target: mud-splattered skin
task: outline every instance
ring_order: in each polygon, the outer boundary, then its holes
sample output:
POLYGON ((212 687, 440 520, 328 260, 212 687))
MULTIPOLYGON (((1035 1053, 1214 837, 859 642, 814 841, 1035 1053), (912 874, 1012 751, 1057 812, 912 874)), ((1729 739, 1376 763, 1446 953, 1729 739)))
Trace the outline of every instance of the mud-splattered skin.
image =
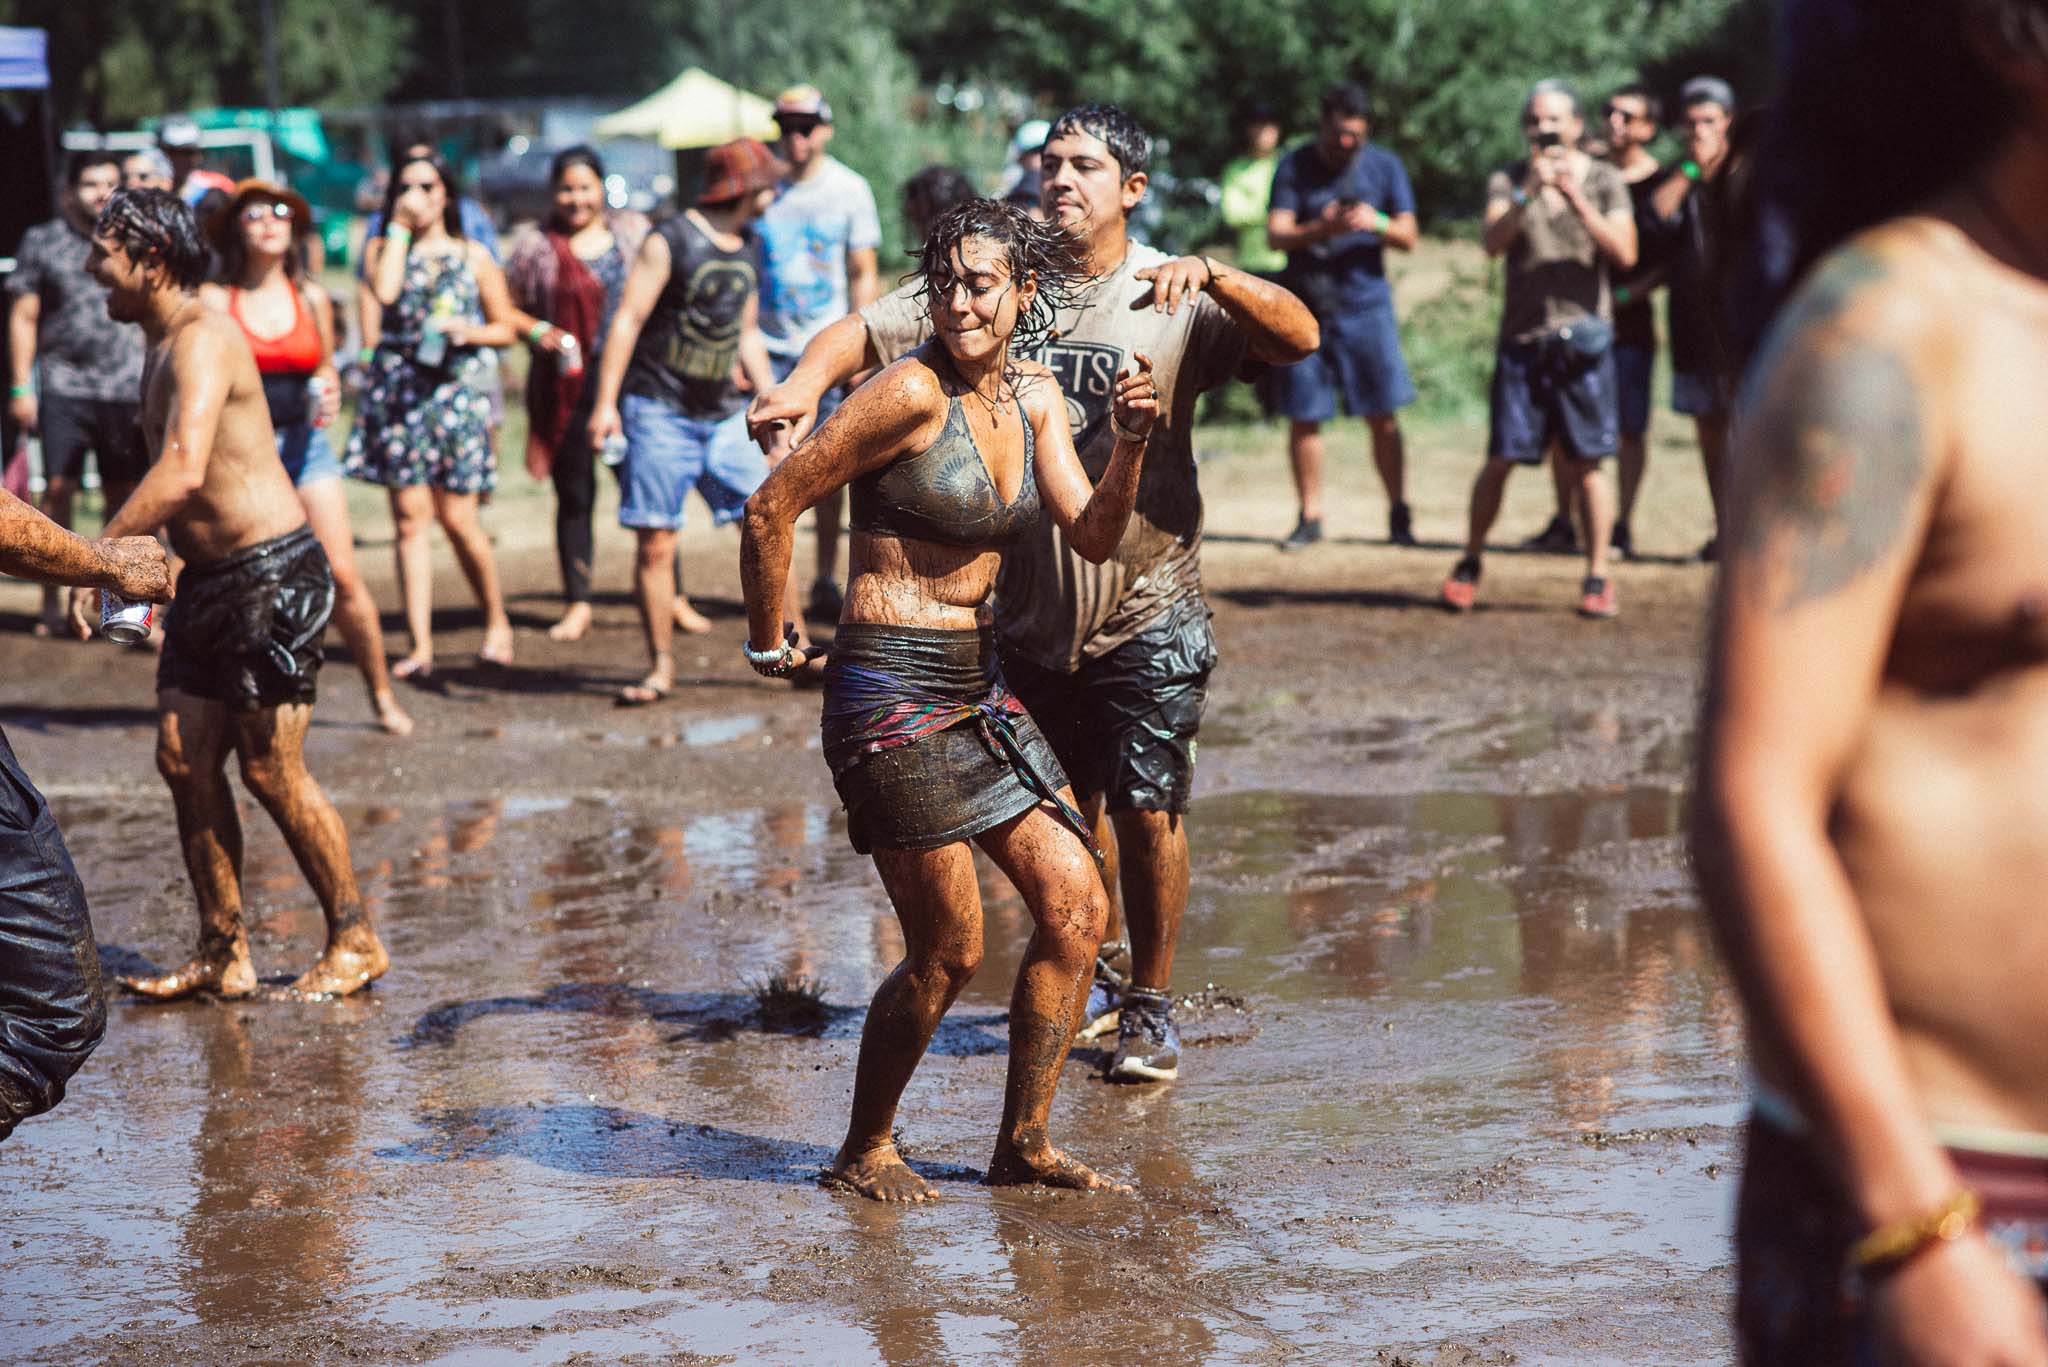
MULTIPOLYGON (((764 651, 778 642, 794 517, 834 489, 892 466, 896 492, 931 517, 946 504, 949 461, 917 461, 946 433, 950 413, 958 412, 987 475, 974 503, 959 509, 963 522, 984 516, 989 492, 1006 507, 1021 499, 1026 476, 1035 477, 1046 510, 1083 552, 1106 558, 1122 535, 1136 497, 1144 443, 1121 442, 1099 485, 1091 486, 1074 450, 1063 399, 1049 370, 1008 358, 1007 339, 1032 287, 1011 280, 1003 258, 988 239, 968 238, 953 264, 962 284, 933 306, 940 335, 863 386, 749 500, 741 557, 753 646, 764 651), (1026 422, 1031 423, 1035 461, 1026 467, 1026 422)), ((1023 896, 1035 923, 1012 1000, 1010 1068, 989 1181, 1090 1189, 1110 1184, 1052 1147, 1046 1137, 1051 1101, 1109 910, 1099 871, 1081 840, 1043 805, 975 838, 1023 896)), ((980 964, 982 908, 971 850, 958 842, 931 850, 875 849, 875 863, 902 925, 907 953, 877 991, 864 1026, 850 1128, 826 1181, 879 1201, 918 1203, 937 1193, 901 1159, 892 1138, 898 1101, 943 1016, 980 964)), ((952 545, 910 536, 857 532, 843 622, 947 629, 984 624, 1002 553, 994 546, 952 545)), ((1148 432, 1156 405, 1147 361, 1117 386, 1118 419, 1129 431, 1148 432)))
MULTIPOLYGON (((196 956, 167 974, 123 977, 123 985, 144 996, 170 1000, 206 989, 224 996, 249 996, 258 985, 242 923, 242 833, 224 768, 229 754, 237 755, 243 784, 279 826, 327 915, 327 946, 316 964, 292 984, 291 995, 318 999, 354 992, 385 972, 387 956, 364 912, 341 819, 306 769, 302 754, 311 705, 293 704, 242 713, 225 703, 166 688, 158 693, 157 765, 174 798, 182 852, 198 905, 200 944, 196 956)), ((173 545, 199 566, 303 527, 306 515, 280 462, 253 356, 236 323, 203 308, 194 295, 171 284, 159 267, 144 267, 112 238, 95 237, 91 268, 110 291, 109 312, 142 325, 151 347, 143 383, 142 423, 153 466, 105 531, 110 538, 167 528, 173 545)), ((91 605, 83 590, 73 601, 74 624, 82 625, 91 605)))
MULTIPOLYGON (((1824 263, 1791 306, 1756 370, 1741 415, 1729 556, 1717 594, 1694 850, 1710 909, 1743 988, 1759 1074, 1802 1111, 1859 1224, 1869 1229, 1934 1207, 1960 1182, 1929 1122, 2048 1134, 2048 999, 2038 980, 2048 938, 2038 890, 2048 878, 2048 819, 2038 797, 2048 758, 2048 638, 2040 611, 2048 585, 2048 413, 2048 284, 2016 267, 1964 193, 1949 203, 1868 233, 1824 263)), ((1977 1239, 1964 1239, 1889 1279, 1879 1300, 1895 1308, 1888 1346, 1920 1361, 1912 1335, 1972 1321, 1955 1308, 1984 1288, 1977 1322, 2010 1325, 2008 1293, 2027 1297, 2037 1339, 2042 1307, 1977 1239)), ((1975 1338, 1959 1357, 1998 1357, 1975 1338)))

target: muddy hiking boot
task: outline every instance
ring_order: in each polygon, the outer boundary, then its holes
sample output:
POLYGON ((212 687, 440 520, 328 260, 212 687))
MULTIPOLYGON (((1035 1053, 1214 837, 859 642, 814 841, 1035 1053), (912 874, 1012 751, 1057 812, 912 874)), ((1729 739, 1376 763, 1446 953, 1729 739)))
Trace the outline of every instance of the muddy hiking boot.
POLYGON ((1181 1038, 1172 1018, 1170 998, 1165 993, 1134 987, 1127 990, 1122 1004, 1118 1045, 1107 1072, 1109 1080, 1121 1082, 1146 1082, 1169 1081, 1177 1077, 1181 1038))
POLYGON ((1119 940, 1104 943, 1098 952, 1083 1019, 1075 1038, 1083 1042, 1092 1041, 1118 1028, 1123 995, 1128 985, 1125 971, 1129 965, 1129 947, 1127 942, 1119 940))

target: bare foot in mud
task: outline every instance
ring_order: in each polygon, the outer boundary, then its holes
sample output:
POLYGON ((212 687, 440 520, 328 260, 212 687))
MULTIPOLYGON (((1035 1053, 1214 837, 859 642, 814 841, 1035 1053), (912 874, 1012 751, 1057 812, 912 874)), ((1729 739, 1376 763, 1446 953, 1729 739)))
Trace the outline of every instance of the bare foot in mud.
POLYGON ((553 641, 565 643, 580 641, 589 630, 593 619, 593 609, 588 602, 577 602, 570 605, 561 619, 547 629, 547 635, 553 641))
POLYGON ((713 630, 713 623, 699 612, 694 607, 687 599, 679 594, 673 604, 673 620, 675 628, 687 634, 704 634, 713 630))
POLYGON ((315 965, 291 984, 283 995, 293 1000, 320 1001, 351 995, 383 975, 389 964, 388 954, 373 931, 365 925, 346 932, 329 946, 315 965))
POLYGON ((205 993, 228 999, 244 998, 252 994, 257 986, 257 978, 245 943, 224 954, 211 956, 202 953, 168 973, 151 976, 127 975, 118 979, 121 986, 138 995, 159 1001, 171 1001, 205 993))
POLYGON ((1114 1182, 1049 1144, 1031 1148, 1018 1148, 999 1143, 985 1181, 990 1186, 1033 1185, 1084 1191, 1106 1191, 1128 1195, 1132 1189, 1127 1185, 1114 1182))
POLYGON ((411 735, 415 723, 399 704, 394 693, 387 689, 373 695, 372 702, 379 727, 387 734, 401 738, 411 735))
POLYGON ((486 628, 478 653, 479 662, 502 667, 510 666, 514 659, 514 630, 508 621, 486 628))
POLYGON ((906 1165, 892 1142, 849 1158, 843 1149, 820 1179, 827 1187, 849 1191, 872 1200, 887 1203, 919 1203, 938 1199, 938 1193, 906 1165))

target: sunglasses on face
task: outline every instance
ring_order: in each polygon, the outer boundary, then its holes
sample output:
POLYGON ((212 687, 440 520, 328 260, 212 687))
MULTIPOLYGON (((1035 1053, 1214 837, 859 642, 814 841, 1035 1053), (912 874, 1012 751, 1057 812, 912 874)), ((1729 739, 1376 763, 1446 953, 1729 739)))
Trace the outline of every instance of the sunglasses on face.
POLYGON ((253 224, 273 219, 287 222, 291 221, 294 215, 289 205, 281 202, 275 202, 268 204, 250 205, 241 211, 240 218, 242 222, 253 224))
POLYGON ((778 117, 776 121, 782 133, 791 136, 806 136, 812 133, 823 124, 821 120, 800 118, 786 119, 778 117))

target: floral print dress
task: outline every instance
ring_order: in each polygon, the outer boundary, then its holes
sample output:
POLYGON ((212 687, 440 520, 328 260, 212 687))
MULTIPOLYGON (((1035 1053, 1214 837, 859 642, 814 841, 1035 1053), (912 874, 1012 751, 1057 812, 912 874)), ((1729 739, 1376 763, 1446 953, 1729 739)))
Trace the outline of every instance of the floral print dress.
POLYGON ((440 366, 422 365, 417 354, 430 322, 476 326, 484 322, 478 282, 465 254, 411 255, 397 302, 384 310, 382 337, 371 358, 343 468, 351 477, 391 487, 424 485, 453 494, 488 494, 496 485, 496 461, 490 438, 488 397, 478 386, 486 370, 477 348, 448 346, 440 366))

